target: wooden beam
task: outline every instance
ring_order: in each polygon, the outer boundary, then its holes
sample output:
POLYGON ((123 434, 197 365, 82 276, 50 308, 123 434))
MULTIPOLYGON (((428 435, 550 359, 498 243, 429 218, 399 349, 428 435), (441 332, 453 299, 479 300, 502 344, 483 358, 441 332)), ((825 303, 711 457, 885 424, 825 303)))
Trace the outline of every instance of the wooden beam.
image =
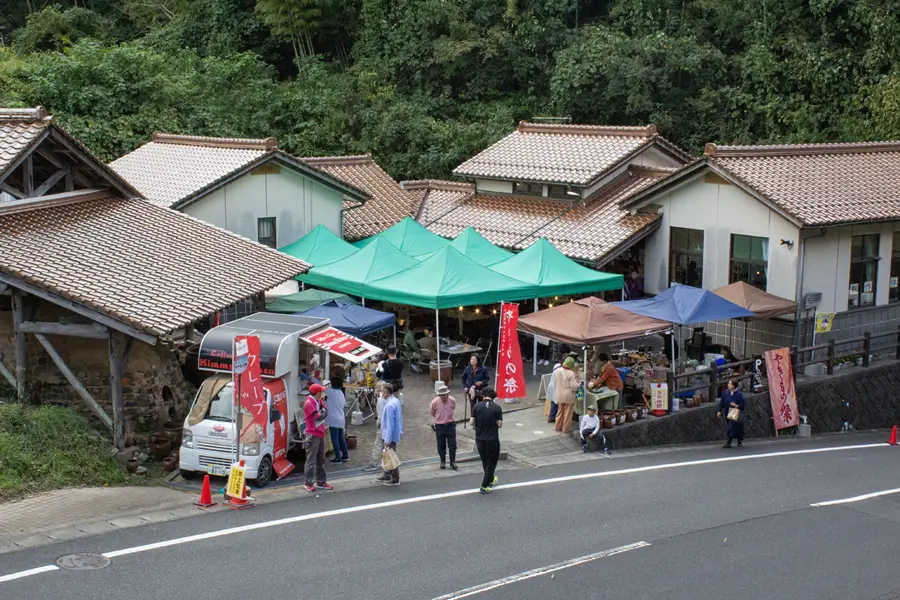
POLYGON ((47 339, 42 334, 35 334, 35 337, 47 352, 54 363, 63 375, 85 402, 100 419, 106 427, 113 429, 113 422, 107 414, 78 380, 59 355, 47 339))
POLYGON ((17 384, 16 380, 14 376, 0 360, 0 373, 3 377, 13 389, 17 389, 17 384))
POLYGON ((57 335, 77 337, 93 339, 109 339, 109 331, 105 326, 94 324, 66 324, 50 322, 40 322, 24 321, 21 325, 21 330, 26 333, 39 333, 45 335, 57 335))
MULTIPOLYGON (((53 129, 52 134, 52 139, 62 145, 66 150, 85 163, 93 167, 93 173, 109 185, 127 196, 133 193, 125 186, 123 186, 123 180, 118 178, 111 169, 106 168, 105 164, 96 159, 68 138, 61 130, 53 129)), ((93 184, 89 184, 89 187, 103 187, 93 184)), ((79 176, 76 170, 76 178, 79 176)))
POLYGON ((125 426, 125 419, 123 385, 123 379, 125 371, 125 367, 123 358, 128 350, 127 343, 120 334, 114 333, 109 338, 110 390, 113 413, 113 432, 114 442, 119 451, 124 450, 125 426))
POLYGON ((34 197, 39 197, 44 195, 72 169, 66 168, 67 169, 62 169, 55 172, 44 181, 34 192, 34 197))
POLYGON ((23 190, 28 197, 34 197, 34 184, 33 161, 33 157, 32 153, 29 153, 22 166, 22 177, 24 190, 23 190))
POLYGON ((13 186, 4 182, 0 182, 0 190, 18 199, 24 199, 27 197, 25 193, 19 190, 13 186))
MULTIPOLYGON (((67 180, 73 178, 77 180, 83 185, 88 188, 95 187, 93 183, 87 178, 82 175, 73 167, 69 158, 65 158, 54 155, 49 149, 38 147, 35 152, 52 165, 58 169, 64 169, 69 168, 72 172, 67 176, 67 180)), ((73 191, 68 188, 67 191, 73 191)))
POLYGON ((24 405, 27 400, 27 341, 25 332, 20 329, 24 320, 23 307, 25 298, 23 293, 14 293, 12 297, 14 338, 16 362, 15 369, 15 374, 17 397, 20 405, 24 405))
POLYGON ((154 345, 157 341, 155 337, 121 321, 57 295, 44 289, 28 283, 5 273, 0 272, 0 282, 8 283, 12 287, 22 290, 32 295, 76 313, 112 329, 126 334, 150 345, 154 345))
POLYGON ((74 170, 71 168, 67 168, 65 175, 65 180, 64 184, 66 192, 72 192, 74 188, 74 170))

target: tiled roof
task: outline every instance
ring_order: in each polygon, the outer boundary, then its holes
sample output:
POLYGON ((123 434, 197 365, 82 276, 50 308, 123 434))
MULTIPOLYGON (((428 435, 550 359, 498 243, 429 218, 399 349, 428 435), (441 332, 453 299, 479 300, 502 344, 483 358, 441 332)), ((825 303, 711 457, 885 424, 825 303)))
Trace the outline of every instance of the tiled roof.
POLYGON ((209 187, 275 150, 277 142, 274 138, 250 140, 245 139, 211 138, 154 133, 152 141, 110 163, 112 169, 129 182, 145 197, 157 205, 169 207, 209 187))
POLYGON ((875 142, 871 143, 816 144, 776 146, 717 146, 708 143, 706 151, 707 160, 776 205, 805 226, 819 226, 846 223, 900 219, 900 142, 875 142))
POLYGON ((424 201, 419 220, 434 232, 445 237, 454 237, 470 225, 490 241, 501 246, 517 250, 523 249, 540 237, 545 237, 570 258, 592 262, 600 259, 659 219, 658 214, 640 213, 633 215, 618 207, 618 202, 667 175, 670 171, 631 166, 627 172, 602 189, 585 203, 524 196, 472 194, 466 196, 458 195, 449 203, 433 190, 428 192, 424 201), (426 220, 425 215, 440 215, 434 220, 426 220), (438 206, 431 206, 434 201, 438 206))
POLYGON ((48 117, 42 106, 34 109, 18 109, 0 108, 0 177, 2 177, 7 168, 41 136, 52 122, 52 117, 48 117))
POLYGON ((124 199, 102 192, 47 196, 41 199, 10 202, 0 206, 0 271, 157 336, 187 325, 247 297, 273 287, 308 270, 308 264, 188 216, 138 199, 124 199), (227 257, 240 257, 239 267, 227 257))
POLYGON ((406 191, 368 155, 354 156, 300 158, 303 162, 369 194, 370 198, 360 207, 345 211, 344 216, 344 237, 348 239, 360 239, 377 234, 391 227, 405 217, 415 217, 422 197, 422 193, 406 191))
POLYGON ((689 158, 684 152, 659 136, 654 125, 639 127, 619 127, 576 125, 551 125, 521 122, 516 131, 502 139, 455 169, 454 174, 468 177, 568 184, 579 186, 588 185, 603 175, 611 168, 649 145, 658 144, 674 156, 685 161, 689 158))
POLYGON ((411 193, 418 191, 421 195, 418 219, 421 223, 431 223, 449 211, 457 207, 465 200, 474 194, 475 189, 473 184, 449 181, 429 180, 421 180, 417 181, 405 181, 400 183, 401 187, 411 193))

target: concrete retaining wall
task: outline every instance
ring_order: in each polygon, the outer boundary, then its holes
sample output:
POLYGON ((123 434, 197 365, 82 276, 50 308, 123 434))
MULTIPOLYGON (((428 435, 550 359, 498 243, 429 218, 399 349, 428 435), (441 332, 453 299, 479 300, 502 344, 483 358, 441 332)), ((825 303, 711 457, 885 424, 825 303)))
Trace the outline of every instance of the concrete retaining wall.
MULTIPOLYGON (((799 413, 808 416, 813 434, 840 431, 845 421, 857 429, 886 428, 900 423, 900 361, 890 361, 867 368, 857 367, 836 374, 797 382, 799 413)), ((691 443, 724 440, 726 425, 724 419, 717 419, 718 403, 711 403, 695 408, 685 409, 676 414, 660 418, 649 417, 638 422, 603 431, 611 448, 626 448, 657 445, 691 443)), ((773 437, 772 412, 768 393, 746 395, 745 434, 747 438, 773 437)))

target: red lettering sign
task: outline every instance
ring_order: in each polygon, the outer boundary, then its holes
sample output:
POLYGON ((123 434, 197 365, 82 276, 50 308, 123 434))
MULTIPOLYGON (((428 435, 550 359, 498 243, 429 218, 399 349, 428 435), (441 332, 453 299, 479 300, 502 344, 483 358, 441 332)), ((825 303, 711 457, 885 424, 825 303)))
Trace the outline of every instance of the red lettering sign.
POLYGON ((242 419, 242 429, 240 435, 240 443, 262 443, 266 440, 269 415, 262 383, 260 364, 260 342, 258 336, 235 336, 234 341, 233 356, 237 357, 247 355, 248 365, 241 375, 233 372, 233 383, 236 394, 236 407, 241 411, 242 419))
POLYGON ((765 357, 770 399, 776 431, 799 424, 799 416, 789 351, 788 347, 765 352, 765 357))
POLYGON ((496 381, 498 398, 508 399, 525 397, 526 393, 522 359, 517 330, 519 311, 518 304, 510 304, 502 303, 500 315, 501 317, 500 340, 498 348, 497 374, 496 381))

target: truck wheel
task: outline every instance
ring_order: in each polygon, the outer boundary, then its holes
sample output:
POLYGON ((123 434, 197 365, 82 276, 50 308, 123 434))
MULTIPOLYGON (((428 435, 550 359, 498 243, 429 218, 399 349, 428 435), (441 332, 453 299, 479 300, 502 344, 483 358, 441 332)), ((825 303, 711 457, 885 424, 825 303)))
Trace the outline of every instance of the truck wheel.
POLYGON ((184 480, 190 481, 196 479, 198 475, 198 473, 194 471, 184 470, 180 470, 180 474, 184 480))
POLYGON ((256 481, 256 487, 260 489, 266 487, 272 478, 273 466, 270 456, 266 456, 260 461, 256 481))

